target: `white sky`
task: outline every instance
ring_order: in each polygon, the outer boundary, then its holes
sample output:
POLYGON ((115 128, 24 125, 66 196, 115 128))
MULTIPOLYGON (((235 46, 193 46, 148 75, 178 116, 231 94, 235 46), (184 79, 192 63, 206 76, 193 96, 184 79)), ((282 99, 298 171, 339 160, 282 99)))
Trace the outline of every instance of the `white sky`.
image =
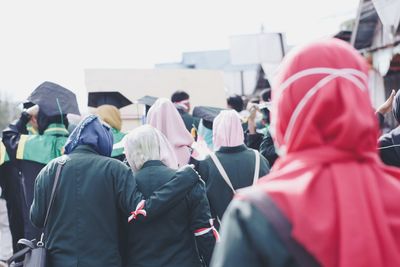
POLYGON ((201 0, 125 0, 68 0, 63 1, 49 0, 15 1, 0 1, 0 93, 16 100, 25 99, 33 89, 43 81, 47 80, 56 82, 76 92, 82 107, 86 104, 86 91, 83 72, 84 68, 152 68, 155 63, 180 61, 182 52, 203 50, 226 49, 229 45, 229 35, 258 33, 263 23, 266 32, 271 31, 285 32, 289 44, 298 44, 338 32, 340 23, 355 16, 359 0, 201 0))

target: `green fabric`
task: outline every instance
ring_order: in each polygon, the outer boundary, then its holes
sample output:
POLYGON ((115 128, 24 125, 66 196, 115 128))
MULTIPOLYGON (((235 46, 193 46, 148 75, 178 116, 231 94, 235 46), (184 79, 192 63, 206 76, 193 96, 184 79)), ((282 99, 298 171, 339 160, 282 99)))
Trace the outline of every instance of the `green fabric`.
POLYGON ((51 160, 60 156, 63 154, 63 148, 67 140, 68 132, 64 125, 60 124, 52 124, 44 131, 43 135, 21 135, 20 140, 19 146, 17 152, 17 159, 23 160, 27 160, 43 164, 48 164, 51 160))
POLYGON ((10 159, 5 147, 0 138, 0 166, 6 162, 8 162, 10 159))
MULTIPOLYGON (((114 144, 116 144, 122 141, 123 138, 126 134, 123 133, 114 128, 112 128, 113 137, 114 141, 114 144)), ((124 154, 124 149, 122 148, 115 148, 117 149, 113 149, 111 157, 116 157, 124 154)))
POLYGON ((193 128, 198 129, 199 124, 200 120, 199 118, 194 117, 188 113, 186 112, 180 112, 182 118, 184 122, 185 126, 190 133, 192 129, 193 128))
POLYGON ((27 128, 28 134, 31 135, 38 134, 37 130, 31 125, 29 124, 28 123, 27 128))

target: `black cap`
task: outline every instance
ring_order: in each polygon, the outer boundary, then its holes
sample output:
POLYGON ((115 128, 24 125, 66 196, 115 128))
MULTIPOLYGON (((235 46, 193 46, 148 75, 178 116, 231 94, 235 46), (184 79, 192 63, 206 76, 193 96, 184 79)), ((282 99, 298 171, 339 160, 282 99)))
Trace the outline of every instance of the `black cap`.
POLYGON ((153 96, 149 96, 147 95, 143 97, 142 97, 136 101, 138 101, 138 103, 143 104, 147 106, 151 106, 155 103, 158 98, 153 96))
POLYGON ((88 106, 93 107, 97 107, 103 105, 112 105, 119 109, 128 105, 132 104, 132 102, 118 91, 109 91, 107 92, 89 92, 88 97, 88 106))
POLYGON ((224 109, 215 107, 203 106, 196 106, 193 110, 193 116, 196 117, 201 118, 206 121, 212 122, 218 115, 224 109))

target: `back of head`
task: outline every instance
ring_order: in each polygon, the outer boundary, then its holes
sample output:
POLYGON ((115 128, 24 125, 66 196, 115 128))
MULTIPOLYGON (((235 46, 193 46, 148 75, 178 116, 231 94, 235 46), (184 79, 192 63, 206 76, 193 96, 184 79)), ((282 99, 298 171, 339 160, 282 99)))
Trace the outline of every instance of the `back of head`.
POLYGON ((103 124, 96 115, 89 115, 82 120, 76 127, 70 135, 65 145, 65 154, 69 154, 73 152, 76 148, 82 145, 86 145, 91 147, 98 153, 103 156, 110 157, 112 152, 113 146, 113 136, 111 131, 109 127, 103 124))
POLYGON ((173 93, 171 97, 171 102, 176 103, 176 102, 180 102, 184 100, 188 100, 189 98, 189 94, 188 94, 184 91, 177 91, 173 93))
POLYGON ((238 95, 232 95, 234 96, 230 96, 227 100, 227 105, 231 108, 239 112, 243 110, 244 104, 242 97, 238 95))
POLYGON ((160 146, 157 134, 156 133, 155 128, 149 125, 144 125, 135 129, 125 136, 124 141, 124 148, 127 159, 131 167, 135 170, 141 169, 144 163, 150 160, 160 160, 160 146))
POLYGON ((144 163, 150 160, 158 160, 162 161, 169 167, 173 168, 177 168, 177 161, 171 146, 168 141, 162 133, 155 128, 150 125, 143 125, 135 129, 125 136, 124 141, 124 147, 126 156, 129 163, 131 167, 135 170, 141 169, 144 163))
POLYGON ((122 126, 121 114, 119 109, 112 105, 102 105, 97 108, 95 112, 101 119, 112 127, 120 131, 122 126))
POLYGON ((49 127, 50 124, 62 124, 64 125, 67 130, 69 125, 68 119, 66 113, 65 115, 61 115, 49 116, 43 113, 40 109, 40 107, 39 106, 39 111, 37 117, 38 130, 39 134, 43 134, 45 130, 49 127))
POLYGON ((163 98, 159 98, 149 110, 147 117, 147 123, 156 128, 165 135, 168 140, 171 144, 173 148, 178 159, 178 163, 183 166, 183 165, 188 163, 190 158, 190 152, 189 147, 193 144, 194 140, 192 136, 186 128, 183 120, 179 113, 175 107, 169 99, 163 98))
POLYGON ((171 102, 174 103, 177 108, 186 111, 184 112, 189 112, 190 110, 189 94, 183 91, 176 91, 171 97, 171 102))
POLYGON ((213 123, 213 140, 214 148, 218 149, 221 147, 233 147, 241 145, 244 143, 244 136, 243 129, 239 115, 235 110, 223 110, 215 119, 213 123))
POLYGON ((375 151, 378 132, 378 126, 368 93, 368 80, 367 75, 368 67, 364 59, 348 44, 338 39, 330 39, 315 42, 289 54, 281 65, 273 87, 272 96, 272 133, 279 147, 288 152, 292 152, 322 146, 329 146, 337 149, 349 151, 356 154, 365 151, 375 151))
POLYGON ((192 137, 186 128, 182 118, 170 100, 165 98, 159 98, 152 106, 149 110, 147 117, 147 123, 156 128, 160 131, 166 136, 173 146, 180 146, 185 145, 190 146, 194 141, 192 137))

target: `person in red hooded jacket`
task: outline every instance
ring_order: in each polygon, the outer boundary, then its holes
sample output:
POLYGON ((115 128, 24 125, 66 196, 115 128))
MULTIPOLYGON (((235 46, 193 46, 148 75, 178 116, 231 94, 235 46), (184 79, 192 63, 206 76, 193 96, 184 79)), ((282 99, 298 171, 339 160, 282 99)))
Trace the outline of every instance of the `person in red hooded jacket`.
POLYGON ((221 227, 221 242, 215 249, 211 266, 266 266, 285 267, 294 266, 359 267, 363 266, 386 267, 400 266, 400 170, 382 164, 377 151, 378 125, 368 94, 368 64, 350 45, 342 41, 328 39, 312 43, 289 54, 281 65, 272 94, 272 132, 281 156, 276 162, 270 174, 260 180, 257 186, 238 193, 226 212, 221 227))

